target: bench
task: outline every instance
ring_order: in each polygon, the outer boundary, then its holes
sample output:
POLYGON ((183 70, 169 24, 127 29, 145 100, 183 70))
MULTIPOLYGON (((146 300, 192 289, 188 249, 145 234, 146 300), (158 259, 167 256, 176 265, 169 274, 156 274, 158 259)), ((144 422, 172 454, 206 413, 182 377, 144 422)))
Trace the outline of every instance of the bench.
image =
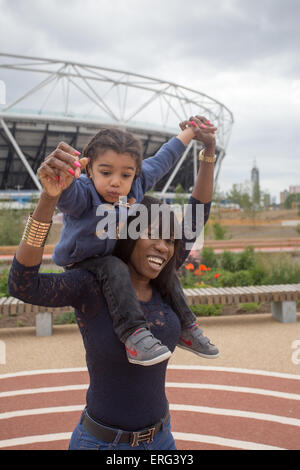
MULTIPOLYGON (((300 284, 289 284, 287 285, 255 286, 243 287, 217 288, 206 288, 184 289, 185 296, 189 305, 208 304, 221 304, 225 305, 252 302, 270 302, 272 315, 277 320, 284 323, 297 322, 296 301, 300 299, 300 284)), ((24 302, 13 297, 4 297, 0 299, 0 315, 6 315, 15 316, 23 314, 35 314, 36 336, 48 336, 52 335, 54 313, 60 314, 73 311, 73 307, 60 307, 56 308, 31 305, 24 302)))
POLYGON ((18 316, 19 315, 35 315, 36 336, 51 336, 53 329, 53 313, 62 314, 67 312, 74 311, 74 307, 56 307, 58 308, 38 306, 25 303, 22 301, 13 297, 4 297, 0 299, 0 315, 18 316))
POLYGON ((272 315, 277 321, 285 323, 297 322, 296 301, 300 299, 300 284, 287 284, 285 285, 272 285, 222 288, 218 287, 214 288, 206 288, 184 289, 185 296, 189 305, 210 304, 220 304, 225 305, 252 302, 270 302, 272 315))

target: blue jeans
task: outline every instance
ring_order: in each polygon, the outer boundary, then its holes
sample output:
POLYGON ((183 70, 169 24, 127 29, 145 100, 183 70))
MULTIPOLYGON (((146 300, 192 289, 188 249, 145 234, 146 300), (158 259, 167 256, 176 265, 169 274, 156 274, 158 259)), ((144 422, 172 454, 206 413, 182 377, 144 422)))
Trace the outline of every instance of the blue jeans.
POLYGON ((72 434, 69 446, 69 450, 150 450, 176 450, 175 442, 171 432, 170 418, 168 422, 161 431, 154 435, 154 440, 150 443, 141 442, 138 446, 133 447, 129 444, 125 443, 117 443, 123 431, 120 430, 114 442, 110 443, 100 441, 86 431, 79 420, 78 423, 72 434))

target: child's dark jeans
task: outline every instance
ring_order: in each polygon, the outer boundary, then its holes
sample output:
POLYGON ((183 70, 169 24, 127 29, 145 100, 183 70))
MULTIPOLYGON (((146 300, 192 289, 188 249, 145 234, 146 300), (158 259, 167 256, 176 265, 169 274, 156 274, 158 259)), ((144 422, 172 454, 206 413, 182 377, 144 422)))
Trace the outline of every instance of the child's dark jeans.
MULTIPOLYGON (((109 310, 113 321, 113 326, 116 333, 120 340, 124 343, 127 339, 136 329, 141 327, 148 328, 145 318, 132 285, 127 265, 117 257, 108 254, 108 256, 94 257, 89 258, 66 268, 71 269, 79 268, 88 270, 94 274, 99 282, 108 305, 109 310)), ((187 303, 178 277, 175 274, 173 288, 170 297, 170 304, 180 320, 182 329, 195 322, 196 318, 190 309, 187 303)))

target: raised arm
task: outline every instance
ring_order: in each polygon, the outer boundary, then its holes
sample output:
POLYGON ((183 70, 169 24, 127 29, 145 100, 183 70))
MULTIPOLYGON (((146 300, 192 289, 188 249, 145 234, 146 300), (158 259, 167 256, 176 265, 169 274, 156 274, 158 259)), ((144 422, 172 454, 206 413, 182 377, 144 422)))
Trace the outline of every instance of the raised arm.
MULTIPOLYGON (((209 217, 212 197, 213 193, 214 171, 214 163, 210 162, 215 155, 215 148, 216 144, 214 130, 215 129, 205 117, 197 116, 189 119, 197 123, 199 131, 196 138, 204 144, 204 160, 201 161, 194 188, 193 187, 192 196, 189 201, 189 210, 190 208, 187 231, 183 229, 183 232, 187 236, 189 231, 195 234, 192 238, 184 236, 177 257, 177 268, 179 268, 190 253, 192 244, 200 234, 204 227, 209 217), (197 220, 197 206, 203 206, 203 211, 199 220, 197 220)), ((187 122, 183 122, 179 126, 184 127, 187 122)))
MULTIPOLYGON (((66 161, 63 166, 60 160, 55 158, 46 164, 42 164, 42 168, 39 173, 42 184, 44 188, 37 205, 33 213, 29 218, 21 241, 18 248, 10 271, 9 280, 9 290, 11 295, 24 301, 32 304, 49 306, 76 305, 76 302, 80 295, 81 286, 87 283, 81 278, 86 274, 81 270, 55 274, 38 274, 39 266, 42 260, 43 253, 48 229, 50 229, 53 215, 62 188, 56 184, 56 176, 64 177, 67 172, 69 167, 66 161), (80 275, 80 280, 75 278, 80 275)), ((86 276, 91 276, 87 272, 86 276)))
POLYGON ((78 180, 82 169, 86 167, 88 160, 87 158, 79 158, 80 153, 65 142, 61 142, 57 147, 50 155, 46 157, 44 161, 38 170, 38 174, 45 192, 52 197, 57 197, 57 207, 66 214, 78 217, 82 214, 87 207, 88 201, 86 186, 82 184, 78 180))
POLYGON ((184 126, 181 127, 182 131, 178 135, 162 146, 154 156, 143 161, 141 179, 144 192, 146 192, 154 187, 156 183, 164 177, 175 165, 186 149, 186 148, 193 139, 198 139, 199 132, 199 128, 191 123, 190 121, 184 121, 184 126))

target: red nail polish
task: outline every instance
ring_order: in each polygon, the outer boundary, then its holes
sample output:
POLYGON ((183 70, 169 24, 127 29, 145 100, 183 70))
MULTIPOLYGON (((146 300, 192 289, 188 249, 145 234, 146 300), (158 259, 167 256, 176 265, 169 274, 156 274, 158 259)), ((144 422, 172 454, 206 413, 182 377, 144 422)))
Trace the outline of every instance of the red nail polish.
POLYGON ((206 128, 206 127, 203 123, 199 126, 202 128, 206 128))
POLYGON ((197 127, 196 123, 193 121, 189 121, 189 125, 190 123, 193 127, 197 127))
POLYGON ((76 156, 79 156, 80 154, 81 153, 75 150, 74 152, 76 156))
POLYGON ((56 175, 56 180, 59 181, 59 176, 56 175))
POLYGON ((69 167, 68 171, 71 175, 75 176, 75 172, 71 169, 69 167))
POLYGON ((81 168, 81 166, 79 162, 78 161, 74 161, 73 163, 76 167, 81 168))

